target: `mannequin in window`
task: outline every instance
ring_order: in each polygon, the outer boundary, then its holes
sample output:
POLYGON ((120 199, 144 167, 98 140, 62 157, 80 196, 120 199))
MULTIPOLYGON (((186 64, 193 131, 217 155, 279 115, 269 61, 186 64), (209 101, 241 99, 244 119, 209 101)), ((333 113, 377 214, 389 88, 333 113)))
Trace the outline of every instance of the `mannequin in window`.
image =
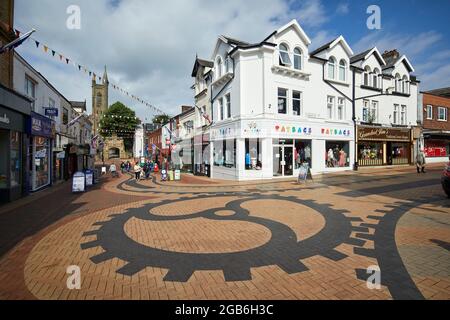
POLYGON ((344 150, 342 148, 339 153, 339 167, 345 167, 346 163, 346 160, 347 156, 344 150))
POLYGON ((332 148, 331 147, 328 151, 327 158, 327 166, 330 167, 334 167, 334 153, 332 148))

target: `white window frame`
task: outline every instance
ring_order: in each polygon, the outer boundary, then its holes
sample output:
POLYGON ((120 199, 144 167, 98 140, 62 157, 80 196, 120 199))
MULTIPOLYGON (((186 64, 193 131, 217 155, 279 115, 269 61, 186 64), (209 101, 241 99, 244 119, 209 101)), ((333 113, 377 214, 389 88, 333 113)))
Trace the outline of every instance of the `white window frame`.
POLYGON ((223 97, 222 97, 218 99, 218 106, 219 104, 218 111, 218 120, 220 121, 224 120, 224 104, 223 97))
POLYGON ((327 72, 328 79, 332 79, 332 80, 336 79, 336 59, 334 57, 330 57, 327 63, 328 74, 327 72), (332 70, 332 76, 330 73, 332 70))
POLYGON ((345 99, 342 97, 338 97, 337 102, 338 103, 337 108, 337 119, 340 120, 344 120, 345 118, 345 99))
POLYGON ((283 43, 282 42, 279 46, 279 61, 281 66, 291 67, 292 65, 292 63, 289 52, 289 47, 287 44, 283 43), (286 47, 286 50, 285 50, 281 48, 282 46, 286 47))
POLYGON ((433 118, 433 106, 431 105, 427 105, 426 108, 426 119, 428 120, 432 120, 433 118))
POLYGON ((25 75, 25 92, 27 96, 33 100, 32 103, 32 108, 35 112, 36 90, 37 84, 32 78, 27 75, 25 75), (32 91, 30 94, 29 90, 30 88, 29 84, 31 84, 32 91))
POLYGON ((302 102, 303 94, 302 92, 297 90, 293 90, 292 93, 292 114, 295 116, 301 116, 303 112, 303 107, 302 102), (297 101, 299 101, 300 107, 299 114, 294 114, 294 100, 297 101), (297 93, 299 94, 299 98, 294 98, 294 94, 297 93))
POLYGON ((303 68, 303 54, 302 50, 298 47, 297 46, 294 50, 293 55, 294 69, 298 70, 302 70, 303 68), (296 61, 300 62, 299 63, 299 67, 296 66, 296 61), (298 51, 299 53, 295 52, 298 51))
POLYGON ((346 82, 347 80, 347 64, 345 60, 343 59, 342 58, 339 62, 338 71, 339 69, 338 76, 339 81, 346 82), (341 73, 342 71, 343 78, 341 78, 341 73))
POLYGON ((231 118, 231 94, 229 93, 228 92, 225 96, 225 104, 226 106, 224 116, 227 118, 231 118))
POLYGON ((370 101, 368 100, 363 100, 363 105, 362 112, 363 110, 362 117, 363 122, 368 122, 369 119, 368 118, 370 111, 370 101))
POLYGON ((289 98, 289 90, 286 88, 278 87, 277 90, 277 113, 280 114, 288 114, 288 110, 289 106, 288 104, 289 98), (279 102, 280 98, 284 98, 285 100, 285 112, 283 113, 280 112, 279 107, 279 102), (284 90, 285 92, 285 96, 280 95, 280 90, 284 90))
POLYGON ((401 119, 401 125, 406 125, 407 123, 407 106, 405 105, 401 105, 400 109, 401 107, 400 113, 401 111, 401 116, 400 121, 401 119))
POLYGON ((438 110, 437 119, 439 121, 447 121, 448 119, 448 111, 446 107, 438 107, 438 108, 437 112, 438 110), (441 118, 441 110, 444 110, 444 118, 441 118))
POLYGON ((400 108, 399 104, 394 104, 393 120, 393 124, 399 124, 398 122, 399 118, 399 114, 400 108))
POLYGON ((372 100, 370 104, 370 112, 372 115, 373 123, 378 123, 378 119, 379 103, 378 101, 372 100))
POLYGON ((334 113, 335 105, 335 97, 333 96, 327 96, 327 115, 328 119, 334 119, 334 117, 335 111, 334 113))

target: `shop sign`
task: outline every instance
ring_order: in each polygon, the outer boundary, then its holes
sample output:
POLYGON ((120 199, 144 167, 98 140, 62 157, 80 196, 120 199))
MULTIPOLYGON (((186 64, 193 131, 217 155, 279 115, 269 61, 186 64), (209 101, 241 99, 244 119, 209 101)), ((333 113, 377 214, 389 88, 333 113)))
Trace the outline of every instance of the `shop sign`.
POLYGON ((65 157, 65 152, 63 151, 56 154, 57 159, 64 159, 65 157))
POLYGON ((257 122, 253 121, 255 122, 250 122, 247 124, 247 128, 244 129, 244 134, 251 134, 253 135, 262 133, 260 128, 258 128, 257 122))
POLYGON ((46 116, 57 117, 58 115, 58 108, 52 108, 48 107, 50 108, 45 108, 45 114, 46 116))
POLYGON ((31 120, 29 128, 29 133, 35 136, 39 136, 52 138, 54 133, 53 125, 53 121, 41 115, 34 112, 32 112, 31 115, 31 120))
POLYGON ((227 127, 229 128, 223 128, 215 129, 211 131, 211 135, 213 139, 222 138, 230 138, 235 136, 235 131, 233 128, 227 127))
POLYGON ((351 130, 347 129, 326 128, 322 128, 321 130, 321 134, 323 135, 336 136, 349 137, 351 134, 351 130))
POLYGON ((35 154, 35 158, 46 158, 47 154, 47 149, 43 148, 45 149, 42 149, 36 152, 35 154))
POLYGON ((312 128, 310 127, 289 126, 287 126, 275 125, 275 131, 278 133, 287 133, 296 134, 311 135, 312 133, 312 128))
POLYGON ((85 192, 86 190, 86 177, 84 173, 82 172, 77 172, 73 175, 72 184, 72 192, 75 193, 85 192))
POLYGON ((0 122, 7 124, 10 124, 10 120, 7 116, 6 113, 2 116, 0 116, 0 122))
POLYGON ((377 141, 381 140, 398 141, 405 141, 410 142, 410 130, 405 130, 393 128, 384 128, 362 127, 358 127, 358 140, 368 140, 377 141))

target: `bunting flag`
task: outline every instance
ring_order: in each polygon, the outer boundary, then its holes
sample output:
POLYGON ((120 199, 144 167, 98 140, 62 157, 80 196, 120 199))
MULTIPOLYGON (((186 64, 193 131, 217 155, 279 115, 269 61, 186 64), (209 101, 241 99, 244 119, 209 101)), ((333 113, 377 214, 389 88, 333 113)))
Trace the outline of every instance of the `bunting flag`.
POLYGON ((32 30, 28 32, 22 36, 20 36, 21 32, 19 32, 16 30, 17 39, 16 39, 11 42, 4 45, 0 47, 0 54, 2 54, 2 53, 13 49, 19 46, 28 39, 31 35, 31 34, 35 32, 35 29, 32 29, 32 30))
MULTIPOLYGON (((47 54, 50 50, 53 57, 58 54, 60 62, 65 62, 67 66, 72 62, 73 67, 79 71, 79 72, 84 71, 85 74, 89 74, 89 78, 90 77, 94 79, 99 79, 100 82, 104 79, 98 75, 81 64, 77 63, 72 59, 64 55, 58 51, 50 48, 48 45, 44 44, 30 36, 36 31, 33 28, 33 30, 25 34, 20 38, 15 40, 15 43, 12 43, 0 49, 0 53, 11 48, 8 48, 4 48, 12 44, 11 49, 23 43, 26 39, 30 37, 35 43, 37 50, 42 45, 43 50, 47 54)), ((125 94, 132 99, 142 104, 151 109, 156 113, 161 114, 167 114, 164 111, 147 102, 143 99, 137 96, 122 88, 116 84, 110 83, 113 89, 123 94, 125 94)), ((18 36, 23 33, 21 31, 13 29, 18 36)))

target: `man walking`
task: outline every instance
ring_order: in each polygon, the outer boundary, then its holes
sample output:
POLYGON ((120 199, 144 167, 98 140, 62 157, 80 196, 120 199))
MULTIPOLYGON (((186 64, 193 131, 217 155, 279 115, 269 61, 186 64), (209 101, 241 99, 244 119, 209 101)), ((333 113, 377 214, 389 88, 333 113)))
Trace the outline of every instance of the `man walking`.
POLYGON ((135 179, 138 180, 140 180, 141 170, 141 169, 140 165, 136 162, 134 166, 135 179))
POLYGON ((417 155, 416 157, 416 161, 417 173, 425 173, 425 156, 423 150, 420 150, 417 155))

